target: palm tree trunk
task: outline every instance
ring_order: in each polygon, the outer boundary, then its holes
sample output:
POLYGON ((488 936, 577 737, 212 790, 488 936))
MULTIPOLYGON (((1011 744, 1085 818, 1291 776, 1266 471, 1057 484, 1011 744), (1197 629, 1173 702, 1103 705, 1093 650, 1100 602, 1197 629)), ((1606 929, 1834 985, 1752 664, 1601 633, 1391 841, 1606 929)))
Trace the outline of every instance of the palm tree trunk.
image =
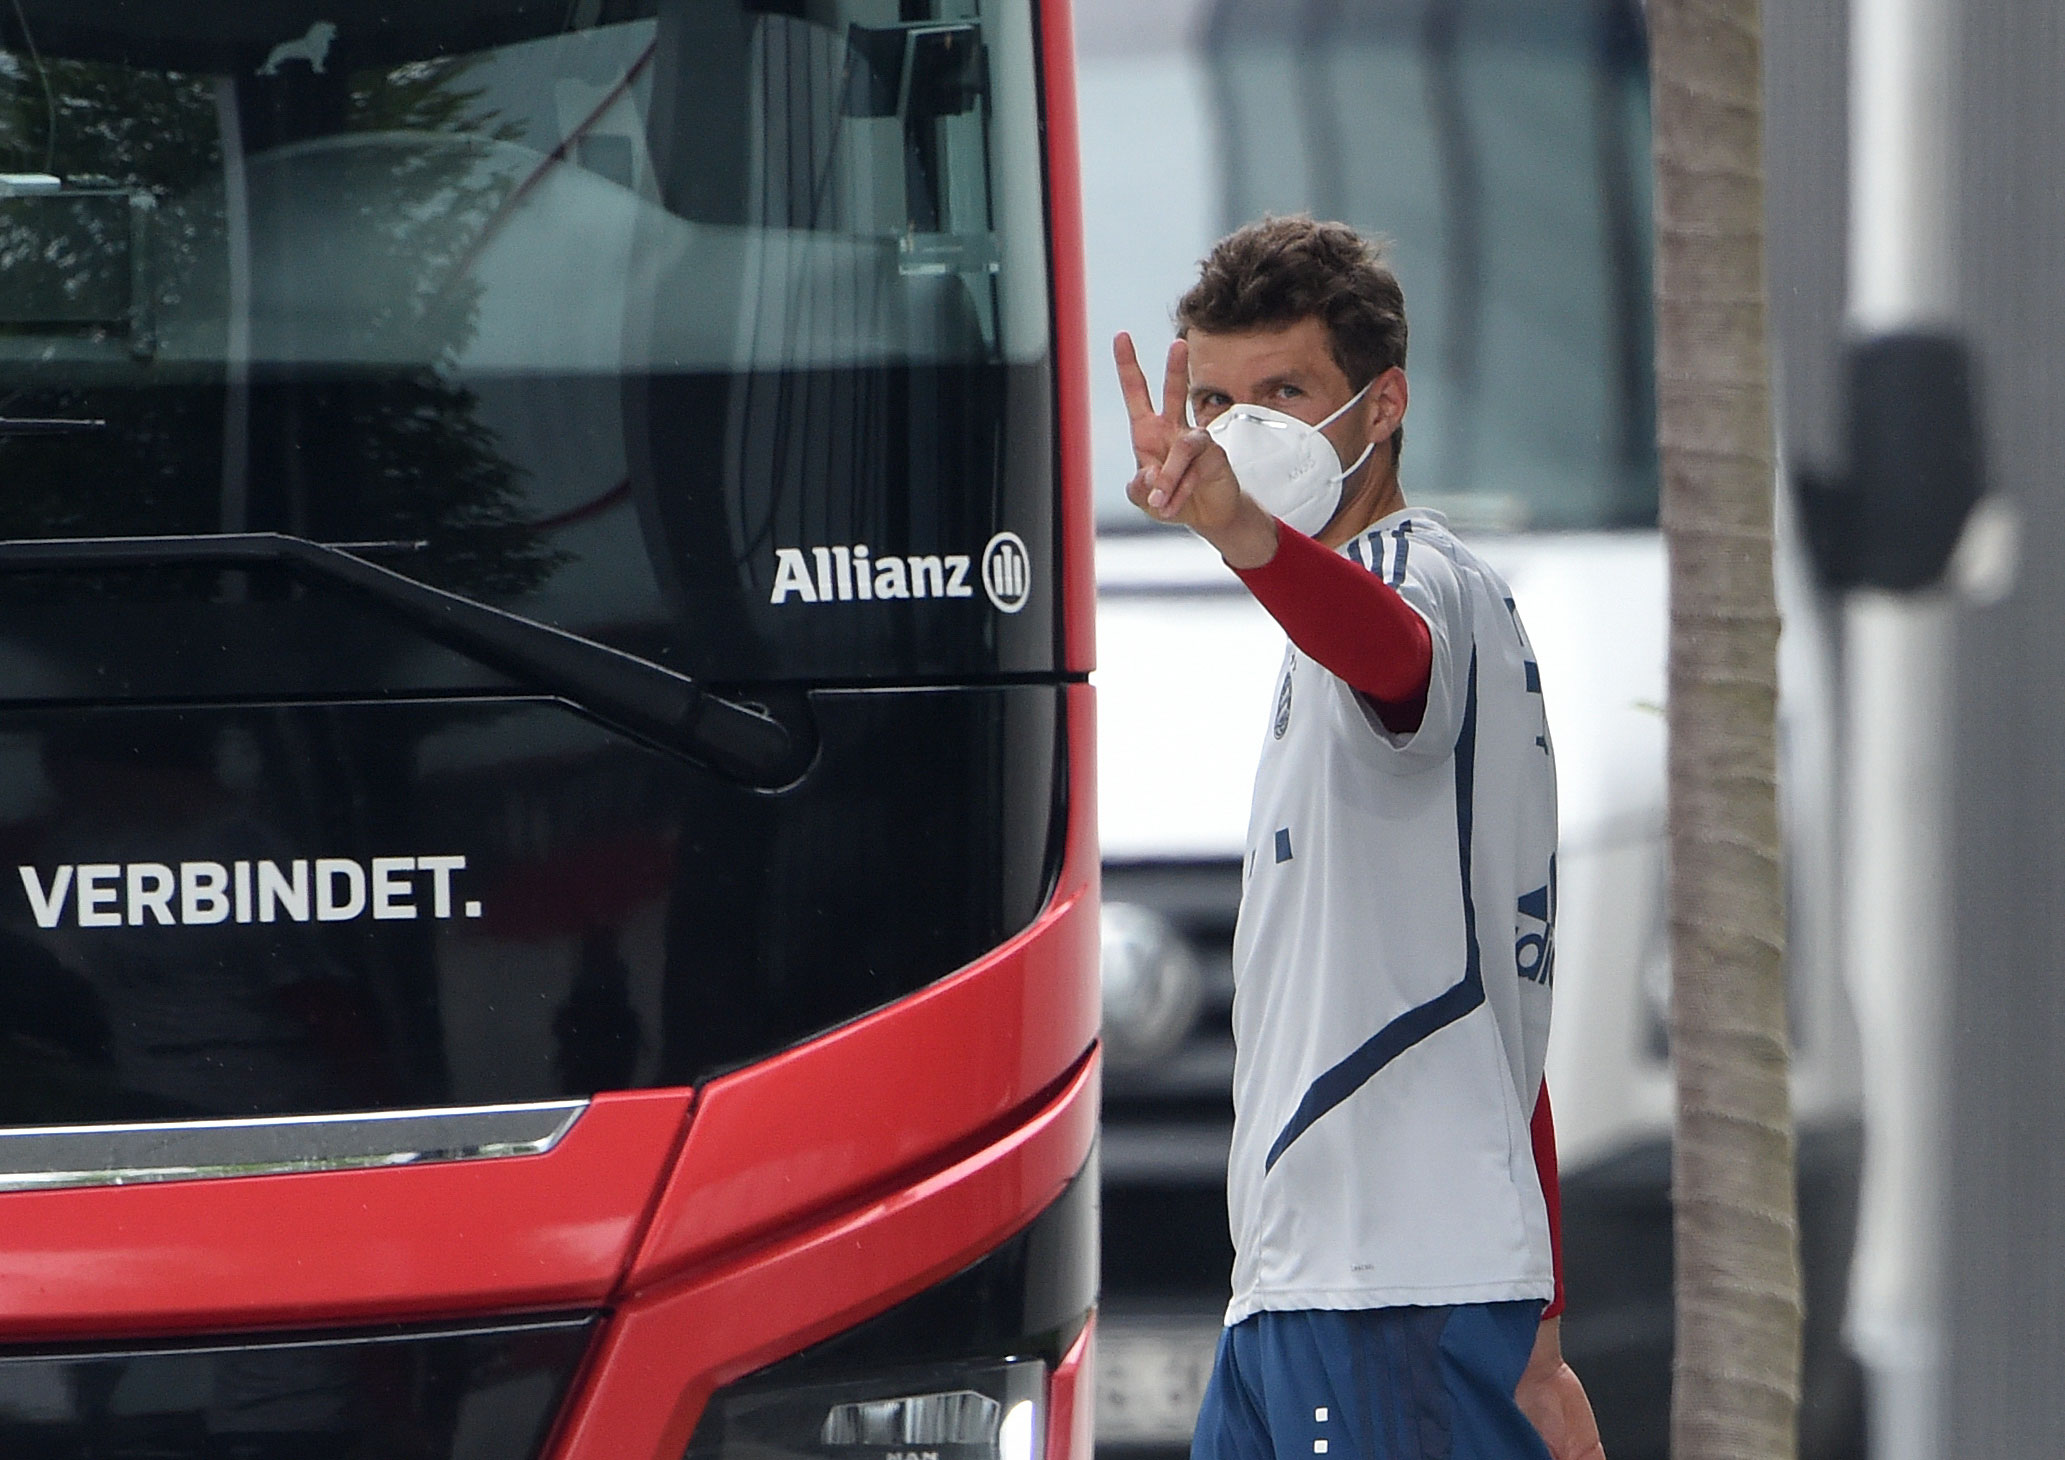
POLYGON ((1673 990, 1671 1032, 1678 1096, 1674 1162, 1677 1321, 1672 1430, 1673 1460, 1789 1460, 1796 1452, 1801 1310, 1796 1224, 1775 741, 1777 616, 1772 568, 1774 483, 1764 269, 1760 10, 1756 0, 1650 0, 1657 191, 1658 384, 1664 527, 1670 562, 1669 789, 1673 990))

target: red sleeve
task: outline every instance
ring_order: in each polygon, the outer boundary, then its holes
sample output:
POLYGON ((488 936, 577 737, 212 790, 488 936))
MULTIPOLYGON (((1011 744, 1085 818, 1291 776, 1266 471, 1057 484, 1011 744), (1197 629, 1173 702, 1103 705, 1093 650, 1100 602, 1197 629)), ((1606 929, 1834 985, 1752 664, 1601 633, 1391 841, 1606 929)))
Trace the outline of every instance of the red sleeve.
POLYGON ((1245 585, 1282 626, 1298 649, 1376 703, 1387 726, 1399 734, 1417 728, 1424 710, 1432 666, 1432 643, 1426 624, 1395 590, 1364 568, 1279 522, 1277 552, 1263 567, 1238 572, 1245 585))
POLYGON ((1555 1281, 1554 1296, 1542 1313, 1543 1320, 1562 1316, 1565 1304, 1565 1296, 1560 1216, 1560 1188, 1554 1128, 1548 1088, 1544 1080, 1531 1121, 1532 1142, 1535 1162, 1542 1188, 1550 1234, 1555 1281))

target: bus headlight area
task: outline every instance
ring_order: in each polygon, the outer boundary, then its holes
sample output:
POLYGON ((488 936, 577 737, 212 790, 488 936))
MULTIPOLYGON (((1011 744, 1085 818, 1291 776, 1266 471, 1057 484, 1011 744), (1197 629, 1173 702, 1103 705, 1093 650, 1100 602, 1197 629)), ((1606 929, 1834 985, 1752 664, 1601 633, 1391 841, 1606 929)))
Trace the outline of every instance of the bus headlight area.
POLYGON ((713 1397, 685 1460, 770 1460, 786 1456, 844 1460, 1042 1460, 1047 1364, 1037 1358, 951 1363, 896 1373, 804 1384, 744 1384, 713 1397))
POLYGON ((1150 1064, 1176 1050, 1194 1026, 1204 998, 1203 979, 1199 961, 1181 932, 1163 915, 1147 907, 1128 902, 1107 902, 1101 909, 1100 942, 1101 1000, 1105 1054, 1112 1069, 1132 1069, 1150 1064))
POLYGON ((1094 1157, 1063 1193, 1026 1228, 964 1270, 869 1319, 716 1390, 706 1402, 681 1460, 1090 1460, 1079 1386, 1088 1386, 1097 1281, 1094 1262, 1099 1186, 1094 1157))

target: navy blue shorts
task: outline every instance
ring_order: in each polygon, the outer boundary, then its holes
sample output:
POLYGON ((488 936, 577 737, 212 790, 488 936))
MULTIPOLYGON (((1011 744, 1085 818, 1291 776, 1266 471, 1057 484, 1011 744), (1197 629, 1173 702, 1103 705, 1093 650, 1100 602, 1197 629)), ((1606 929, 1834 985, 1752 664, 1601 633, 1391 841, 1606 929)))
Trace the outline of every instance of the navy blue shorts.
POLYGON ((1352 1311, 1259 1312, 1223 1333, 1193 1438, 1193 1460, 1547 1460, 1547 1447, 1512 1398, 1538 1333, 1541 1301, 1523 1301, 1450 1307, 1402 1307, 1352 1311))

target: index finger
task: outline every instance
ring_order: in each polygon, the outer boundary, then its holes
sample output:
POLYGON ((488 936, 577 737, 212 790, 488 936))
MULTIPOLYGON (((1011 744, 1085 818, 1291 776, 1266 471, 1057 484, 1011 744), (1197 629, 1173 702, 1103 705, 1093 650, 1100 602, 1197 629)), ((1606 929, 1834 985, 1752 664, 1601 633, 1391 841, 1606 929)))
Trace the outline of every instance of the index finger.
POLYGON ((1167 358, 1162 416, 1171 427, 1180 432, 1190 428, 1186 408, 1189 386, 1187 341, 1179 338, 1172 342, 1167 358))
POLYGON ((1129 418, 1135 420, 1156 415, 1144 374, 1139 364, 1134 345, 1128 332, 1120 332, 1114 338, 1114 353, 1121 389, 1127 406, 1129 418))

